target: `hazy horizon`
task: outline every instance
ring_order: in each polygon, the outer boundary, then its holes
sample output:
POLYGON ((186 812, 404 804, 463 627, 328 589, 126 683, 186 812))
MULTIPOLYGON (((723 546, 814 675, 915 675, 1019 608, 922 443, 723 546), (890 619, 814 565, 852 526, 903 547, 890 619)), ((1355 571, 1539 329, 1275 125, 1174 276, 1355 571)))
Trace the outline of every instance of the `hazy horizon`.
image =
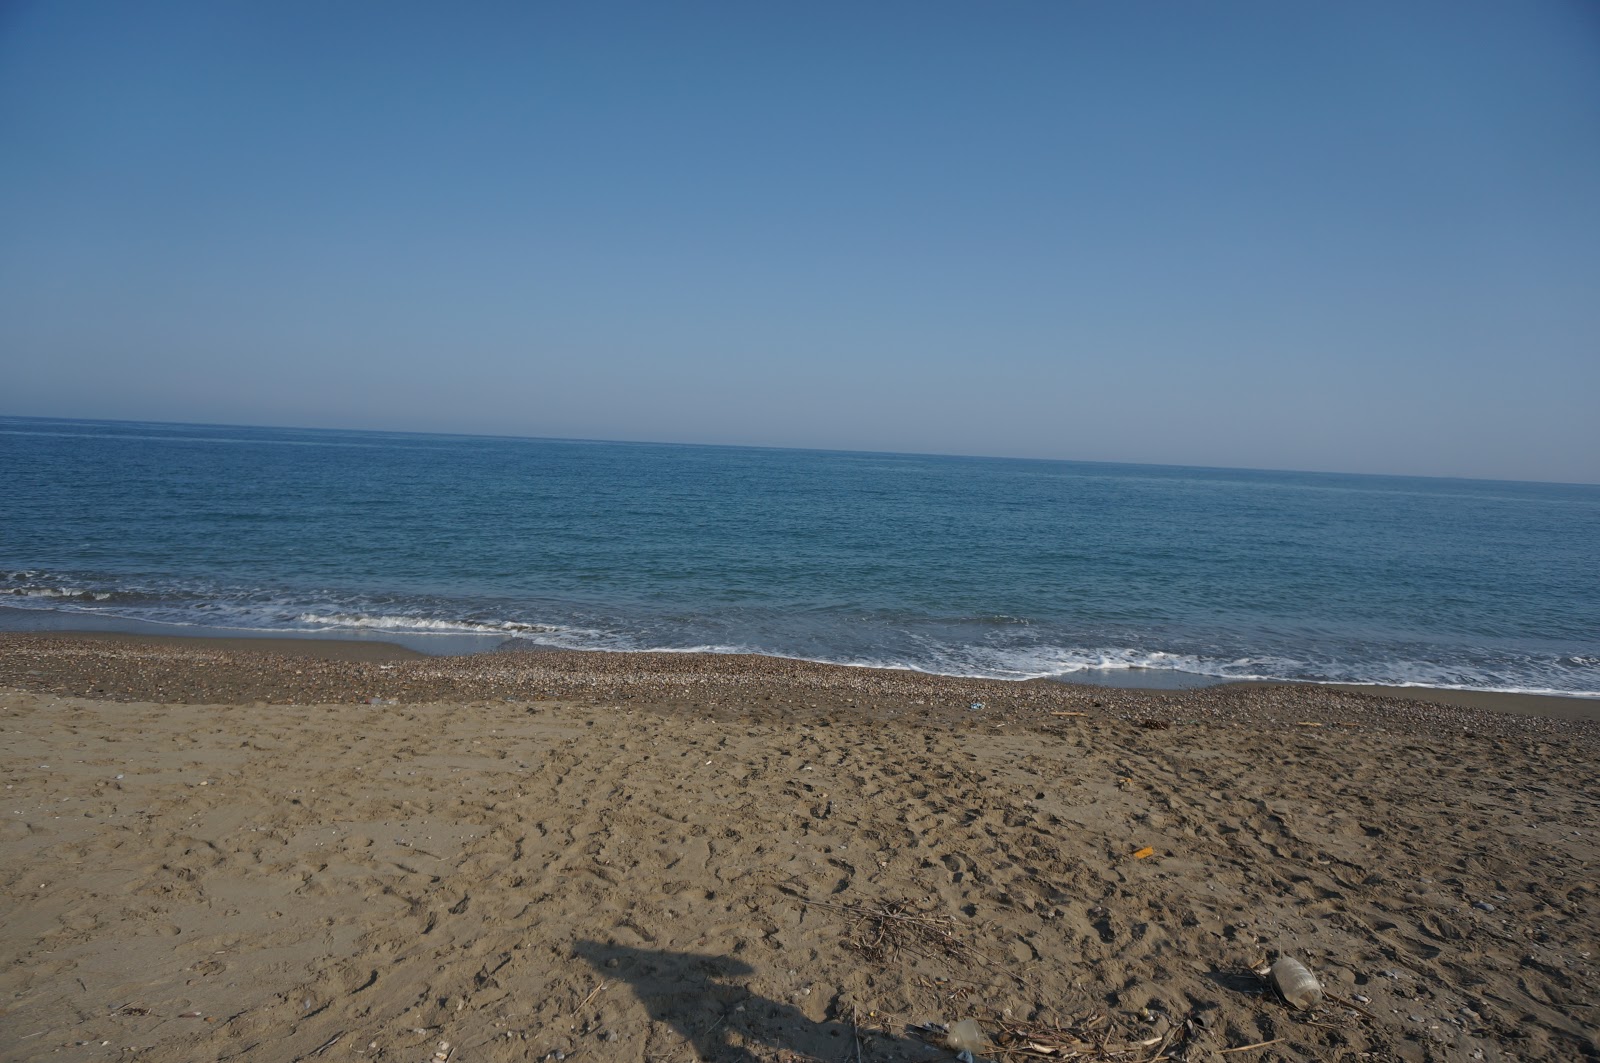
POLYGON ((1260 465, 1222 466, 1175 462, 1124 461, 1017 454, 975 454, 939 451, 891 451, 819 446, 789 446, 755 443, 725 443, 678 440, 533 435, 474 431, 419 430, 407 428, 359 427, 307 424, 278 424, 77 417, 57 415, 12 414, 0 410, 0 420, 151 426, 170 425, 175 427, 317 432, 346 432, 513 441, 651 446, 676 446, 850 454, 1005 461, 1030 461, 1117 466, 1345 476, 1362 476, 1541 484, 1555 486, 1600 487, 1600 481, 1567 481, 1376 472, 1336 468, 1308 469, 1260 465))
POLYGON ((437 7, 421 4, 230 7, 164 0, 149 5, 12 3, 0 16, 0 356, 7 362, 5 412, 25 416, 339 428, 1589 483, 1600 470, 1600 13, 1582 3, 1364 3, 1312 8, 1238 2, 1149 13, 1123 7, 925 4, 756 8, 731 4, 437 7))

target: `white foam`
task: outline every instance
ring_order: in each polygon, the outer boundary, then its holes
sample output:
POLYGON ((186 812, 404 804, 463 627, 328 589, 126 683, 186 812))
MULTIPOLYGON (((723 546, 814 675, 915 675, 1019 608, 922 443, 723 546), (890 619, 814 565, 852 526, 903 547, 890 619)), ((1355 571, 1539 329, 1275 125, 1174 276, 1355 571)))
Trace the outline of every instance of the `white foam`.
POLYGON ((974 640, 970 627, 955 635, 914 622, 905 626, 868 619, 867 626, 839 631, 826 622, 797 636, 783 621, 757 615, 750 624, 723 617, 656 619, 641 627, 622 619, 581 624, 541 623, 483 615, 464 602, 458 615, 450 599, 376 599, 319 592, 310 595, 193 581, 111 580, 93 574, 15 570, 0 573, 0 599, 10 608, 116 618, 195 629, 223 629, 274 634, 358 632, 417 636, 419 646, 443 644, 426 636, 496 636, 561 649, 670 653, 759 654, 819 663, 997 680, 1079 677, 1094 683, 1099 673, 1163 673, 1224 681, 1272 681, 1358 684, 1600 698, 1600 655, 1590 652, 1551 656, 1506 652, 1490 659, 1465 652, 1442 652, 1433 660, 1430 646, 1375 646, 1307 653, 1306 660, 1271 654, 1213 655, 1129 646, 1081 644, 1015 644, 1039 629, 1024 618, 999 613, 963 618, 986 627, 974 640), (749 642, 727 639, 749 631, 749 642))
POLYGON ((486 621, 446 620, 400 615, 379 615, 338 613, 332 614, 302 613, 297 618, 298 623, 317 625, 319 631, 351 628, 405 632, 432 632, 466 634, 501 634, 520 635, 554 633, 563 630, 552 626, 508 621, 486 621))
POLYGON ((1347 685, 1367 685, 1400 688, 1418 688, 1474 692, 1559 696, 1592 699, 1600 699, 1600 691, 1590 691, 1532 687, 1510 687, 1421 682, 1395 682, 1365 679, 1357 680, 1317 681, 1322 682, 1337 682, 1347 685))
POLYGON ((102 592, 70 587, 62 588, 34 587, 32 588, 10 588, 0 592, 14 598, 66 601, 107 601, 113 596, 110 592, 102 592))
POLYGON ((942 655, 933 671, 979 678, 1018 679, 1056 678, 1087 672, 1128 672, 1138 670, 1169 672, 1239 681, 1291 676, 1302 662, 1270 657, 1247 657, 1224 661, 1185 654, 1120 647, 1078 647, 1042 646, 1025 648, 969 647, 942 655))

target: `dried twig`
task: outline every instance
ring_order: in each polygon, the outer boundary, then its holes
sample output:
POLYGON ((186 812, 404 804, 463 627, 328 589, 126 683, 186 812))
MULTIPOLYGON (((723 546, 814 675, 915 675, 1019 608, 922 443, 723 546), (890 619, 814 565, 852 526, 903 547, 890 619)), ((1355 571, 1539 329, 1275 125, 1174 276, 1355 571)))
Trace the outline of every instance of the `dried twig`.
POLYGON ((1374 1014, 1353 1001, 1329 992, 1325 992, 1326 998, 1335 1003, 1348 1008, 1374 1021, 1380 1021, 1374 1014))
POLYGON ((1155 1050, 1145 1063, 1153 1063, 1164 1058, 1164 1053, 1178 1030, 1175 1026, 1168 1029, 1166 1033, 1160 1040, 1158 1045, 1155 1050))
POLYGON ((341 1040, 346 1032, 341 1030, 335 1034, 321 1045, 298 1059, 304 1059, 321 1055, 341 1040))
MULTIPOLYGON (((1074 1060, 1137 1063, 1151 1063, 1168 1057, 1164 1055, 1179 1030, 1176 1026, 1164 1036, 1118 1042, 1112 1041, 1113 1030, 1093 1031, 1089 1028, 1108 1024, 1108 1016, 1098 1015, 1080 1021, 1072 1026, 993 1019, 981 1020, 990 1042, 989 1056, 1004 1063, 1025 1063, 1036 1060, 1074 1060)), ((944 1031, 939 1027, 907 1027, 929 1043, 944 1044, 944 1031)))
POLYGON ((1224 1054, 1241 1052, 1256 1049, 1262 1048, 1281 1043, 1284 1039, 1280 1037, 1272 1039, 1245 1045, 1231 1047, 1221 1049, 1220 1052, 1224 1054))
POLYGON ((574 1016, 583 1010, 608 984, 606 981, 602 980, 573 1011, 574 1016))
POLYGON ((801 896, 806 904, 843 912, 856 918, 847 933, 846 945, 881 963, 897 952, 904 951, 925 955, 940 953, 971 963, 992 967, 996 965, 958 937, 955 932, 960 925, 954 918, 916 911, 907 903, 889 902, 878 906, 820 901, 801 896))

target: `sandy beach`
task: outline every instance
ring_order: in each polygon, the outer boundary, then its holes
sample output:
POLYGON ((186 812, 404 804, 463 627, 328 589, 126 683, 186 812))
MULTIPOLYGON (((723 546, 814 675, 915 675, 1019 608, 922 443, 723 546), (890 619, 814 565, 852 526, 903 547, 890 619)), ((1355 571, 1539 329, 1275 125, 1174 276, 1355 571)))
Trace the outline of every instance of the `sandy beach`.
POLYGON ((1600 1058, 1596 985, 1600 704, 1567 699, 1257 684, 1162 692, 959 679, 740 656, 526 652, 432 659, 384 644, 0 634, 4 838, 0 842, 0 1056, 10 1060, 784 1060, 949 1060, 932 1025, 977 1019, 991 1059, 1250 1060, 1568 1060, 1600 1058), (1327 991, 1319 1007, 1292 1011, 1251 970, 1282 952, 1304 961, 1327 991))

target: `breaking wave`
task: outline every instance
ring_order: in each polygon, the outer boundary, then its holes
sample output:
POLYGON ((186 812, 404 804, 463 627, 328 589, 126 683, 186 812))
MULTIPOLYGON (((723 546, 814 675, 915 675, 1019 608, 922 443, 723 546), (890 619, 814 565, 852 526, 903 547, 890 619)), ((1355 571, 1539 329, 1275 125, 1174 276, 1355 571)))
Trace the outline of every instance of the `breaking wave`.
POLYGON ((192 580, 120 579, 100 574, 0 570, 0 624, 13 628, 46 626, 28 619, 43 613, 70 618, 77 627, 153 624, 202 634, 223 632, 381 638, 431 652, 461 652, 504 644, 583 650, 762 654, 817 662, 1002 680, 1058 679, 1131 685, 1195 685, 1187 681, 1305 681, 1600 697, 1600 655, 1517 653, 1406 645, 1402 642, 1338 641, 1325 634, 1304 641, 1301 653, 1254 652, 1243 635, 1237 651, 1182 646, 1182 639, 1152 637, 1106 644, 1074 639, 1033 618, 997 614, 937 617, 817 610, 748 609, 734 614, 597 607, 571 602, 529 603, 419 596, 293 591, 192 580))

